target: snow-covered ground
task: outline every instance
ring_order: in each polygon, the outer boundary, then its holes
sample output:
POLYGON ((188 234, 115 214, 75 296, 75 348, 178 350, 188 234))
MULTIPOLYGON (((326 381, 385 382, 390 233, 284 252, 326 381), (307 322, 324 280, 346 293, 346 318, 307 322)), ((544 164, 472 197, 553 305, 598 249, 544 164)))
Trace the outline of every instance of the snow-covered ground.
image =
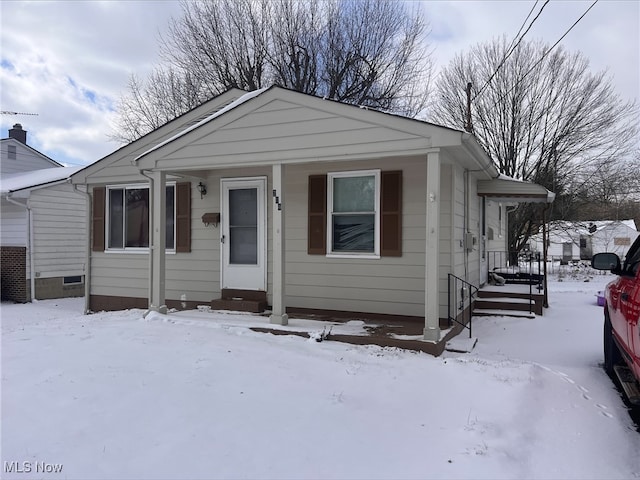
MULTIPOLYGON (((617 391, 601 368, 602 307, 597 307, 595 294, 611 277, 597 276, 591 281, 550 282, 550 309, 536 319, 475 318, 476 349, 466 354, 446 353, 438 358, 414 352, 251 332, 248 327, 268 324, 266 318, 195 311, 142 317, 142 310, 81 315, 83 299, 40 301, 25 306, 2 303, 2 478, 150 479, 169 478, 369 478, 577 478, 640 478, 640 437, 617 391)), ((321 331, 320 324, 291 320, 296 328, 321 331)), ((362 325, 355 321, 343 328, 358 330, 362 325)))

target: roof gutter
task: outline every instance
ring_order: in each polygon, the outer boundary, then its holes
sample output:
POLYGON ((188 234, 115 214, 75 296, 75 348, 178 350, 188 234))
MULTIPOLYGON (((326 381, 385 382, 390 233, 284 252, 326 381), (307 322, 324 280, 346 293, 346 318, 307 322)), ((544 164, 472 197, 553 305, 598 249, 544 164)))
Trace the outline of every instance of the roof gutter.
POLYGON ((467 132, 461 132, 461 145, 469 152, 471 156, 476 162, 481 169, 475 171, 484 171, 492 178, 499 178, 500 173, 491 159, 480 145, 474 135, 467 132))
POLYGON ((1 193, 10 195, 16 193, 26 191, 30 192, 33 191, 48 187, 66 183, 71 183, 71 175, 69 177, 40 184, 29 186, 7 191, 1 193))

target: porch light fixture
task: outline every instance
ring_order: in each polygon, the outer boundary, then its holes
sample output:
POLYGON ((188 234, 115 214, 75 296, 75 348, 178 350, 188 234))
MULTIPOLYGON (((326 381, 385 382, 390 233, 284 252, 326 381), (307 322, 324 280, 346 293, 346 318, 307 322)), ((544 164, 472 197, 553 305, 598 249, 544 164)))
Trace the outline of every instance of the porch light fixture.
POLYGON ((207 189, 206 185, 201 182, 200 181, 198 185, 197 186, 197 190, 200 192, 201 196, 201 200, 207 193, 207 189))

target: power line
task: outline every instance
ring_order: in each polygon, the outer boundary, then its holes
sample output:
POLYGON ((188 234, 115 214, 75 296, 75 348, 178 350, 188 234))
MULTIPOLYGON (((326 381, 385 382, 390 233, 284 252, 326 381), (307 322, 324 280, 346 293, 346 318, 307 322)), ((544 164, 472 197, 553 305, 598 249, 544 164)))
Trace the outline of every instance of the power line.
POLYGON ((500 69, 515 50, 520 44, 530 29, 540 16, 542 12, 550 0, 546 0, 535 17, 515 44, 514 43, 536 6, 539 1, 536 0, 528 15, 523 22, 518 32, 512 41, 510 46, 508 47, 507 52, 498 66, 484 85, 473 98, 472 102, 486 89, 500 69))
POLYGON ((503 100, 531 73, 566 36, 586 15, 595 5, 599 0, 595 0, 588 8, 572 25, 546 52, 544 52, 540 59, 519 79, 515 83, 511 88, 494 103, 494 105, 503 100))

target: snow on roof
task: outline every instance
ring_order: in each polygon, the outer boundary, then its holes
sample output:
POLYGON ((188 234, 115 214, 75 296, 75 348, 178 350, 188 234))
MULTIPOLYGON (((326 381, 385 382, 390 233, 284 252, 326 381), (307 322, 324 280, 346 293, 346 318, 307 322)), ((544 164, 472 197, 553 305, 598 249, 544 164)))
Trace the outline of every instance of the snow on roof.
MULTIPOLYGON (((630 220, 609 220, 587 221, 563 221, 565 220, 552 221, 548 223, 548 229, 550 238, 555 242, 571 242, 578 236, 590 236, 595 233, 617 225, 623 225, 636 232, 635 220, 630 220)), ((541 233, 536 234, 540 235, 541 233)))
POLYGON ((181 131, 169 138, 142 153, 135 158, 135 161, 148 154, 181 137, 193 130, 194 130, 244 103, 268 90, 271 87, 267 87, 249 92, 243 95, 223 108, 213 113, 202 120, 181 131))
POLYGON ((0 179, 0 193, 4 194, 21 190, 28 189, 68 179, 74 173, 83 167, 67 167, 55 168, 49 168, 18 173, 8 174, 3 175, 0 179))

